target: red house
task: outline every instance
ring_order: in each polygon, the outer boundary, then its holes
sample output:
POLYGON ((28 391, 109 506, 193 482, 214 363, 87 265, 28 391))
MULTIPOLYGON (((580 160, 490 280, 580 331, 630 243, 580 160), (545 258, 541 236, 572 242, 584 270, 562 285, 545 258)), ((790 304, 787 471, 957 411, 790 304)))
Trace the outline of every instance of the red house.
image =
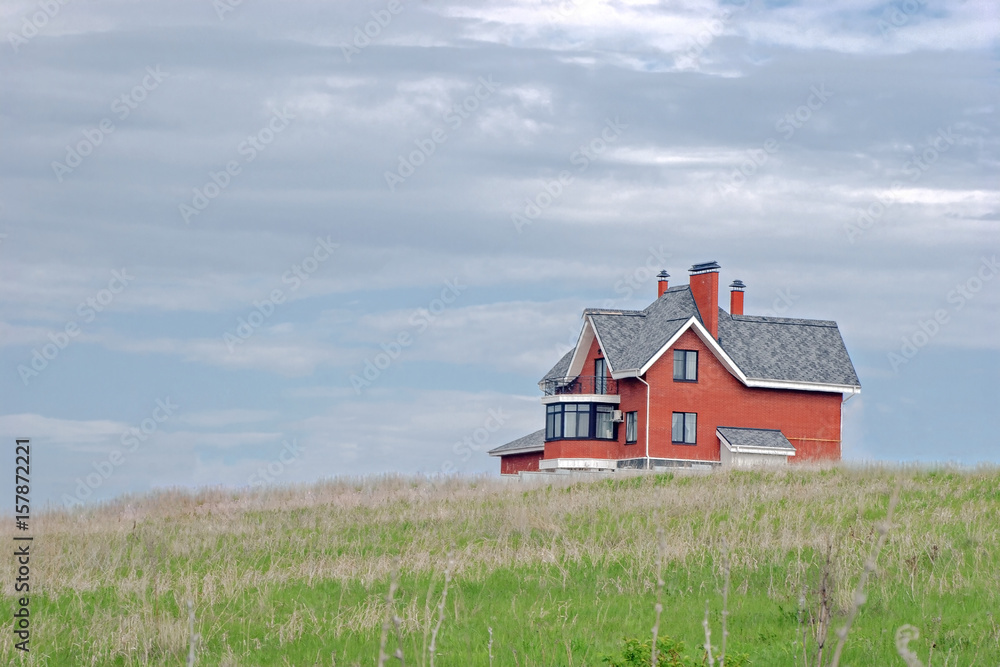
POLYGON ((836 323, 829 321, 743 315, 744 283, 732 281, 729 313, 718 306, 719 264, 710 261, 692 266, 689 285, 669 288, 667 271, 659 273, 659 298, 642 311, 585 309, 579 342, 540 381, 546 413, 545 428, 489 451, 501 460, 501 475, 540 470, 558 471, 734 465, 840 460, 842 403, 861 391, 860 383, 836 323))

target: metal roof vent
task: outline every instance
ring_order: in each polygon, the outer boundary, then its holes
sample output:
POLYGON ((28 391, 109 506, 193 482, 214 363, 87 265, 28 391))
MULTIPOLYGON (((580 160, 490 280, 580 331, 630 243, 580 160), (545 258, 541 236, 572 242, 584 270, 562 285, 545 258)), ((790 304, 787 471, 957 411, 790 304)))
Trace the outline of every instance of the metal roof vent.
POLYGON ((693 275, 711 272, 717 272, 721 267, 716 260, 693 265, 688 271, 693 275))

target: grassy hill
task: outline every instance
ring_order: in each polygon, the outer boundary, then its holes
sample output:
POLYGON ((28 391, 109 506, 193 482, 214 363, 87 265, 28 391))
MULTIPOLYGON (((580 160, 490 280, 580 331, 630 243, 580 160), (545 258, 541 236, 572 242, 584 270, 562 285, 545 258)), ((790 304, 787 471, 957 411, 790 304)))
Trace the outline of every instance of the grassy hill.
MULTIPOLYGON (((895 488, 899 502, 847 639, 841 665, 906 665, 897 653, 897 629, 910 624, 920 633, 908 646, 924 665, 1000 665, 1000 471, 992 468, 970 472, 835 468, 781 472, 718 472, 707 475, 654 475, 537 486, 493 480, 379 478, 258 491, 174 493, 128 498, 83 512, 50 511, 34 520, 31 658, 13 649, 9 635, 1 644, 0 663, 18 665, 184 665, 190 639, 187 602, 192 601, 199 665, 376 665, 382 641, 389 655, 400 649, 407 665, 430 665, 429 644, 435 644, 435 665, 601 665, 610 654, 621 656, 624 637, 649 640, 658 594, 663 604, 658 633, 683 642, 692 660, 702 659, 707 605, 712 644, 720 647, 724 590, 727 594, 728 652, 746 654, 753 666, 804 665, 803 649, 813 665, 825 614, 830 613, 826 658, 848 613, 895 488), (658 593, 656 564, 661 555, 663 586, 658 593)), ((15 579, 13 558, 0 559, 3 582, 15 579)), ((4 586, 7 609, 14 605, 10 583, 4 586)), ((3 522, 3 539, 11 545, 10 520, 3 522)))

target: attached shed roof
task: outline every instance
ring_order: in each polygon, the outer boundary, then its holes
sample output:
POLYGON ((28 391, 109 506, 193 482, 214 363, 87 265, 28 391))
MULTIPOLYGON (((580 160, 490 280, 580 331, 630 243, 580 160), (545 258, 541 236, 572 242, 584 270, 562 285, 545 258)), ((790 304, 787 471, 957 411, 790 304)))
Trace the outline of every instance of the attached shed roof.
POLYGON ((781 431, 776 429, 763 429, 719 426, 717 430, 717 434, 731 451, 750 450, 767 453, 794 455, 795 449, 781 431))
POLYGON ((545 430, 541 429, 537 431, 492 449, 488 453, 493 456, 499 456, 520 453, 525 453, 544 450, 544 442, 545 430))

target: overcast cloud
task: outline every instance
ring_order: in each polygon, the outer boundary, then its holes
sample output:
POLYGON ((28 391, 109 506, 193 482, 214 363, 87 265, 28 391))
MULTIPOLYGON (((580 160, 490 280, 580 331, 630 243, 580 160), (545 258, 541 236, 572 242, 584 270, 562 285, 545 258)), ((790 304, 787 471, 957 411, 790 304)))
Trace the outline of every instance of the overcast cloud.
POLYGON ((864 388, 844 409, 846 458, 1000 463, 997 379, 1000 375, 1000 244, 997 117, 1000 10, 994 1, 810 2, 603 0, 296 2, 213 0, 50 2, 9 1, 2 4, 0 255, 0 436, 33 438, 35 502, 63 503, 64 494, 93 500, 162 486, 256 484, 255 470, 283 460, 280 482, 379 472, 492 472, 500 467, 484 450, 542 426, 536 381, 575 340, 585 306, 645 307, 655 296, 655 271, 666 267, 681 285, 691 263, 718 259, 724 283, 744 279, 748 312, 837 320, 864 388), (89 494, 77 490, 116 449, 125 459, 89 494), (383 350, 394 359, 364 386, 354 381, 383 350), (502 425, 473 448, 492 413, 502 425))

